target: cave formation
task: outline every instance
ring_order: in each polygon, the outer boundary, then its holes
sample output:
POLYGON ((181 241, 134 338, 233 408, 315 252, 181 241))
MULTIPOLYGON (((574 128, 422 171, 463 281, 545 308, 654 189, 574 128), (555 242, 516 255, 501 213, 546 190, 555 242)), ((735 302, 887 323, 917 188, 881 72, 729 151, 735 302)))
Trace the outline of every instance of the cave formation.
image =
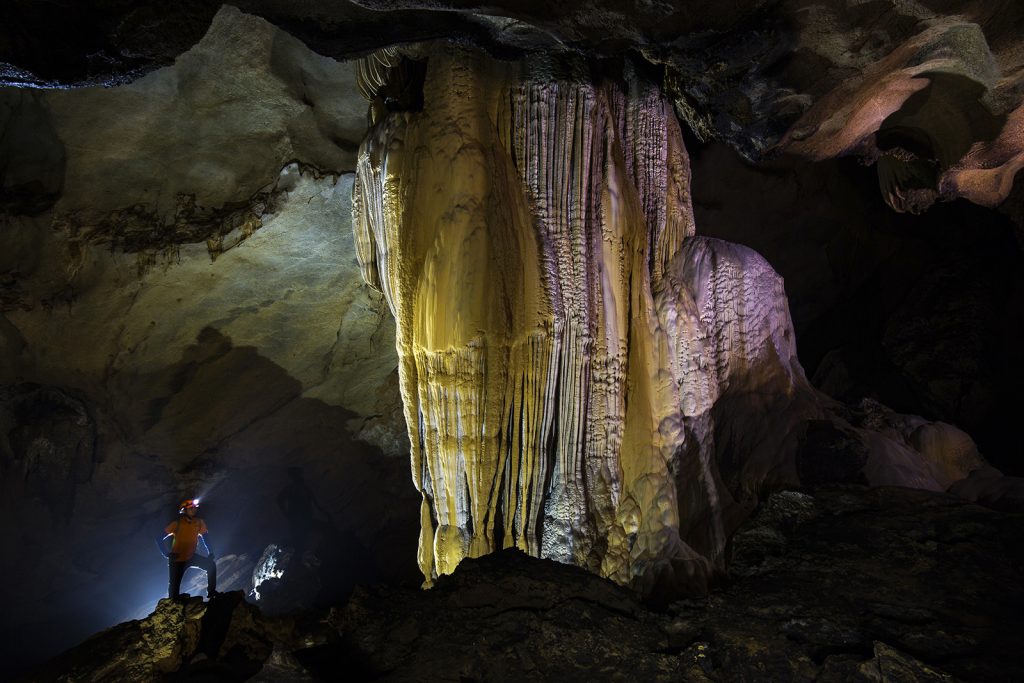
MULTIPOLYGON (((1024 373, 1014 344, 1024 330, 1024 202, 1018 171, 1024 164, 1024 12, 1013 3, 764 2, 661 7, 614 3, 557 7, 376 2, 301 9, 253 0, 233 6, 69 5, 16 2, 0 35, 0 450, 5 512, 5 636, 16 673, 97 631, 134 618, 49 664, 48 674, 148 679, 220 665, 224 676, 429 677, 449 666, 470 666, 469 679, 515 677, 515 663, 488 670, 484 650, 437 661, 419 656, 470 625, 443 615, 439 635, 390 636, 432 613, 479 603, 503 614, 501 593, 531 592, 507 609, 558 609, 582 599, 609 611, 601 637, 631 643, 573 677, 630 664, 642 680, 763 675, 797 679, 945 675, 982 680, 1024 673, 1012 636, 1021 602, 1018 540, 1024 487, 1016 392, 1024 373), (202 496, 227 599, 159 605, 166 569, 148 541, 181 496, 202 496), (766 575, 793 576, 818 562, 850 573, 847 589, 891 601, 856 618, 833 604, 757 633, 749 614, 787 613, 816 599, 793 578, 758 588, 766 575), (313 514, 298 553, 279 500, 288 468, 305 473, 313 514), (915 567, 976 597, 964 616, 934 596, 915 567), (672 614, 619 625, 616 615, 654 607, 672 614), (303 633, 297 616, 334 607, 318 628, 303 633), (884 619, 923 625, 925 635, 905 634, 884 619), (879 572, 893 578, 880 588, 855 578, 879 572), (967 542, 963 557, 939 554, 967 542)), ((587 658, 568 633, 553 645, 587 658)), ((556 676, 548 660, 521 670, 556 676)))

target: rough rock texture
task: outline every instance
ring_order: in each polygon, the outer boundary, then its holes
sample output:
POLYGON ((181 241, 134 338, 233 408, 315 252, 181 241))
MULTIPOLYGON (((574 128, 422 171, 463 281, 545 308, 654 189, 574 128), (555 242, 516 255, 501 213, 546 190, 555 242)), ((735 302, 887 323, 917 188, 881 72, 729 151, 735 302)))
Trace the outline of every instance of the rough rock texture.
POLYGON ((965 680, 1009 680, 1020 676, 1024 662, 1019 651, 1020 589, 1020 514, 999 514, 945 495, 891 488, 860 489, 820 489, 811 496, 787 492, 774 495, 733 540, 732 585, 703 605, 691 603, 677 613, 684 620, 696 619, 703 637, 715 643, 708 653, 724 673, 738 665, 751 672, 790 668, 791 675, 775 674, 773 678, 807 678, 817 670, 818 680, 879 680, 872 667, 903 666, 888 660, 892 647, 917 662, 914 680, 927 680, 926 669, 937 669, 965 680), (875 665, 862 660, 874 651, 875 665))
POLYGON ((867 396, 897 410, 953 424, 970 434, 989 463, 1014 475, 1024 474, 1024 436, 1017 427, 1016 390, 1024 380, 1024 365, 1018 359, 1016 339, 1024 334, 1024 252, 1014 234, 1014 225, 996 213, 959 201, 938 205, 920 216, 893 213, 880 199, 873 171, 849 159, 812 163, 789 158, 758 167, 750 166, 721 144, 691 146, 694 212, 700 233, 745 245, 761 253, 785 280, 801 363, 817 388, 854 408, 867 396))
POLYGON ((364 287, 353 251, 350 202, 355 152, 366 108, 355 90, 355 66, 320 57, 264 21, 225 7, 200 43, 171 66, 121 88, 48 92, 2 90, 0 100, 10 104, 0 147, 5 212, 0 223, 0 461, 3 473, 2 536, 20 550, 2 556, 5 652, 14 663, 131 616, 148 613, 166 589, 166 565, 155 551, 151 537, 167 524, 182 496, 200 496, 224 573, 249 575, 267 543, 289 543, 290 523, 277 504, 288 466, 303 468, 312 510, 307 548, 324 553, 325 585, 340 593, 364 563, 382 575, 415 577, 416 493, 408 484, 406 432, 397 387, 393 324, 382 298, 364 287))
POLYGON ((666 613, 652 614, 598 580, 552 564, 501 555, 468 562, 417 601, 393 592, 369 592, 355 596, 344 612, 345 641, 369 671, 385 680, 421 680, 452 671, 476 680, 616 680, 904 680, 1012 680, 1024 671, 1019 645, 1021 614, 1020 515, 995 513, 940 494, 896 489, 821 489, 812 496, 790 492, 774 494, 734 537, 730 585, 704 599, 674 603, 666 613), (464 644, 461 649, 440 646, 452 642, 464 644))
POLYGON ((1004 476, 1001 472, 990 467, 982 467, 971 472, 970 476, 957 482, 949 488, 950 492, 969 500, 994 509, 1017 511, 1024 510, 1024 477, 1012 477, 1004 476))
POLYGON ((234 680, 246 680, 259 670, 270 655, 273 641, 287 634, 288 625, 279 625, 264 619, 256 609, 244 602, 242 593, 223 593, 208 603, 196 598, 180 603, 162 599, 154 611, 143 619, 123 623, 93 637, 58 657, 29 677, 35 680, 99 682, 104 681, 132 683, 161 680, 167 675, 181 672, 185 676, 227 676, 234 680))
POLYGON ((574 62, 516 69, 468 51, 437 46, 409 54, 427 60, 421 112, 387 105, 379 90, 408 88, 394 53, 374 57, 359 71, 375 122, 361 148, 353 208, 357 251, 366 281, 383 293, 396 320, 402 392, 410 434, 413 476, 422 495, 420 567, 427 580, 451 571, 459 561, 505 547, 582 566, 644 591, 700 590, 711 568, 721 568, 727 536, 765 487, 802 483, 856 481, 942 490, 983 463, 968 436, 950 426, 927 425, 927 437, 911 435, 928 422, 917 417, 851 426, 808 383, 799 364, 783 283, 763 258, 746 248, 694 235, 686 151, 671 108, 655 86, 625 63, 622 78, 591 82, 574 62), (823 421, 837 434, 845 430, 862 453, 839 475, 814 468, 834 468, 832 444, 807 446, 807 420, 823 421))
MULTIPOLYGON (((820 158, 855 153, 877 164, 882 193, 896 210, 918 212, 940 199, 962 197, 992 207, 1006 198, 1024 161, 1023 53, 1020 48, 1024 11, 1015 0, 972 1, 916 0, 900 3, 856 0, 739 0, 663 3, 575 0, 557 3, 363 0, 355 3, 282 3, 275 0, 240 0, 238 7, 280 25, 324 55, 350 59, 382 47, 447 37, 503 57, 560 53, 610 57, 632 49, 665 70, 665 80, 680 115, 702 139, 723 140, 750 160, 760 160, 782 149, 820 158)), ((124 3, 107 1, 39 3, 16 0, 0 32, 0 82, 39 87, 124 82, 165 64, 199 38, 214 12, 209 3, 124 3), (37 37, 59 49, 41 49, 37 37)))
POLYGON ((944 494, 898 488, 822 487, 810 494, 788 491, 772 494, 732 538, 730 580, 705 598, 679 601, 654 612, 637 601, 635 594, 581 569, 510 550, 463 562, 429 591, 381 586, 358 589, 346 605, 302 618, 271 621, 240 601, 241 594, 222 596, 208 605, 192 601, 183 608, 164 600, 150 617, 103 632, 42 668, 33 680, 158 680, 163 672, 224 677, 233 680, 430 680, 663 680, 702 681, 757 680, 830 681, 1019 680, 1024 673, 1020 636, 1024 603, 1023 512, 994 512, 944 494))
MULTIPOLYGON (((78 241, 111 243, 128 251, 139 251, 132 235, 146 227, 159 248, 158 235, 182 224, 192 227, 213 220, 213 216, 258 201, 258 195, 273 189, 273 172, 296 160, 327 173, 354 170, 355 150, 365 128, 365 109, 351 94, 355 87, 354 65, 319 56, 286 33, 264 21, 227 6, 219 12, 203 39, 176 60, 175 64, 122 87, 48 92, 42 99, 54 133, 65 144, 66 152, 62 194, 56 206, 57 220, 66 222, 78 241), (247 151, 240 159, 239 145, 247 151)), ((168 242, 202 242, 206 235, 187 234, 168 242)), ((147 235, 136 238, 145 246, 147 235)))
POLYGON ((0 387, 0 470, 3 474, 5 498, 19 498, 24 490, 34 496, 56 502, 53 512, 54 521, 65 525, 70 522, 78 489, 91 479, 97 465, 96 424, 82 401, 65 391, 56 388, 27 384, 0 387))
POLYGON ((789 491, 772 495, 733 537, 730 582, 704 599, 679 601, 655 612, 642 605, 633 594, 579 568, 530 557, 512 550, 466 561, 427 592, 383 587, 359 589, 343 607, 302 620, 268 620, 233 596, 223 596, 209 605, 161 603, 151 616, 110 630, 52 661, 37 677, 57 680, 123 680, 124 674, 154 678, 157 670, 184 676, 229 676, 236 680, 478 680, 483 681, 564 680, 724 681, 733 680, 858 681, 1018 680, 1024 672, 1020 643, 1022 612, 1021 511, 998 513, 943 495, 900 488, 820 487, 812 496, 789 491))
POLYGON ((356 593, 340 613, 339 626, 350 661, 369 680, 413 681, 455 675, 465 680, 612 680, 621 677, 650 681, 677 680, 682 668, 675 653, 665 651, 667 642, 661 627, 663 619, 645 610, 630 592, 580 569, 545 560, 535 560, 513 549, 479 559, 463 561, 453 575, 440 578, 431 590, 416 596, 388 589, 368 589, 356 593))
POLYGON ((52 680, 65 680, 74 671, 81 681, 98 671, 116 681, 125 672, 148 674, 159 664, 167 671, 269 680, 447 680, 654 680, 695 681, 760 680, 827 681, 1018 680, 1024 671, 1019 642, 1022 616, 1021 513, 995 513, 946 495, 901 488, 821 487, 811 495, 794 492, 773 493, 734 537, 729 583, 704 599, 680 601, 653 612, 626 590, 575 567, 529 557, 511 550, 464 562, 429 591, 375 587, 359 589, 345 607, 304 620, 265 620, 245 605, 176 606, 163 601, 153 615, 101 634, 42 669, 52 680), (228 627, 214 628, 209 612, 233 610, 228 627))
POLYGON ((779 142, 780 149, 818 160, 845 154, 859 154, 877 161, 880 188, 888 204, 897 211, 921 212, 939 199, 962 197, 981 205, 994 206, 1007 199, 1018 170, 1024 166, 1024 108, 1020 101, 1024 61, 1016 44, 997 41, 990 46, 983 27, 985 23, 997 37, 1000 26, 1020 24, 1019 7, 1004 18, 990 8, 967 10, 973 21, 965 21, 964 15, 945 17, 921 7, 916 33, 878 61, 870 64, 819 99, 779 142))
MULTIPOLYGON (((768 487, 858 482, 947 487, 967 497, 1012 509, 1020 483, 993 476, 964 432, 934 420, 1006 425, 1014 403, 988 387, 1015 387, 1020 365, 981 362, 992 347, 1011 348, 1015 330, 1012 257, 971 263, 951 285, 940 271, 900 282, 901 302, 878 336, 916 398, 896 408, 926 417, 896 415, 856 394, 845 408, 811 391, 799 368, 781 280, 755 252, 692 234, 682 140, 667 98, 700 135, 726 140, 749 158, 761 158, 789 130, 782 147, 797 152, 854 153, 878 165, 880 187, 892 207, 909 212, 957 195, 988 206, 1010 195, 1005 214, 1020 217, 1020 3, 784 1, 775 2, 480 4, 276 2, 242 2, 330 56, 359 56, 381 45, 449 36, 519 62, 489 63, 474 54, 448 73, 439 48, 407 46, 368 70, 315 54, 285 31, 237 10, 199 3, 15 2, 0 20, 0 82, 29 86, 129 82, 125 88, 53 92, 4 91, 0 100, 0 446, 3 454, 5 538, 22 551, 4 555, 4 645, 18 651, 59 624, 107 623, 147 608, 162 591, 163 563, 133 567, 123 559, 153 552, 147 536, 178 496, 202 494, 234 580, 250 571, 266 544, 292 541, 274 501, 285 465, 305 467, 316 518, 309 535, 316 552, 332 548, 319 577, 345 574, 338 556, 368 556, 397 578, 413 538, 402 461, 407 443, 385 305, 409 313, 402 377, 422 519, 421 561, 429 579, 463 557, 508 544, 577 563, 649 591, 701 584, 709 565, 721 569, 728 534, 768 487), (412 182, 410 221, 426 217, 422 243, 393 244, 357 226, 361 264, 388 296, 368 295, 358 283, 345 206, 366 109, 353 95, 367 75, 381 76, 368 92, 379 150, 360 171, 379 174, 381 209, 412 182), (402 170, 402 186, 372 166, 382 161, 402 170), (945 362, 962 341, 961 363, 945 362)), ((860 373, 838 353, 818 384, 847 390, 860 373)), ((853 255, 831 254, 850 261, 860 283, 871 271, 853 255)), ((795 299, 814 308, 830 293, 795 299)), ((877 662, 901 659, 879 644, 877 662)), ((281 652, 274 665, 287 672, 295 665, 281 652)))

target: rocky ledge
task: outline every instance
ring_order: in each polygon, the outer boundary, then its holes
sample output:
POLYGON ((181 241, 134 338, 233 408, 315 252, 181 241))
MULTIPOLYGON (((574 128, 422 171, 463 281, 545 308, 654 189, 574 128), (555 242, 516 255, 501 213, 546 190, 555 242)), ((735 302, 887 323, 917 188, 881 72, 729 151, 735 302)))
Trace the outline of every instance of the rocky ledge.
POLYGON ((313 681, 317 680, 464 681, 580 680, 709 681, 754 680, 885 681, 1024 680, 1024 512, 993 511, 952 496, 904 489, 844 487, 816 490, 813 495, 790 492, 774 493, 733 539, 730 575, 706 598, 656 606, 641 604, 630 592, 582 570, 508 551, 465 562, 428 592, 386 587, 358 588, 345 606, 306 616, 270 619, 242 600, 242 593, 224 594, 205 604, 196 597, 183 605, 164 600, 150 617, 111 628, 54 660, 29 680, 93 681, 184 680, 313 681))

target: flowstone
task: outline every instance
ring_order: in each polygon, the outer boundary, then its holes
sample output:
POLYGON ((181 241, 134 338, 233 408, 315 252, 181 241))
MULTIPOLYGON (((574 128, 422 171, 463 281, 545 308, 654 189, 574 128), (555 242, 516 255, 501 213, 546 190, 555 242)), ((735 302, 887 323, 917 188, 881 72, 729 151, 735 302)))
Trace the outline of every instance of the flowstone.
POLYGON ((810 420, 842 422, 841 429, 882 455, 859 464, 887 483, 940 489, 914 450, 853 428, 832 413, 833 402, 810 387, 797 360, 795 338, 782 280, 761 256, 745 247, 694 235, 689 163, 676 115, 659 88, 625 63, 615 76, 597 77, 581 64, 500 64, 466 49, 431 44, 402 55, 393 48, 369 57, 359 68, 361 93, 369 100, 371 127, 361 147, 352 207, 357 255, 366 283, 382 292, 396 320, 400 386, 409 429, 413 481, 422 495, 419 565, 428 583, 465 559, 508 547, 582 567, 645 593, 703 591, 710 573, 723 568, 726 539, 766 488, 800 483, 796 456, 810 420))

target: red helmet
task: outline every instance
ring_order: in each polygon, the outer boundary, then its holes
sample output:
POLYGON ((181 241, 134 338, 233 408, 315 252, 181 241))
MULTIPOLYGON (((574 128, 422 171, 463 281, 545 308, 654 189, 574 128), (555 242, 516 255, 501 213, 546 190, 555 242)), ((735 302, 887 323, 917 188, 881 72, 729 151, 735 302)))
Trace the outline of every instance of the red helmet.
POLYGON ((199 499, 186 499, 181 502, 179 506, 179 514, 185 512, 186 509, 191 508, 199 508, 199 499))

